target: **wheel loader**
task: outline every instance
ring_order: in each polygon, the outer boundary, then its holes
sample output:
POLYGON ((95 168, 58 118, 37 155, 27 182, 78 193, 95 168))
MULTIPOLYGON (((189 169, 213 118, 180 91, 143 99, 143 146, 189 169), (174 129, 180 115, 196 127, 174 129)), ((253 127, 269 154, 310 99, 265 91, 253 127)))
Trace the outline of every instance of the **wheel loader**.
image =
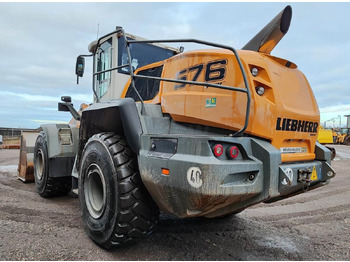
POLYGON ((350 145, 350 128, 340 128, 339 130, 339 134, 338 134, 336 142, 337 144, 341 144, 350 145))
POLYGON ((152 232, 161 212, 181 218, 200 217, 215 218, 237 213, 254 204, 277 201, 325 185, 336 175, 331 165, 331 153, 327 148, 316 142, 320 120, 320 113, 310 85, 304 75, 293 62, 270 55, 271 51, 288 31, 292 14, 291 6, 287 6, 240 50, 225 45, 193 39, 159 40, 146 40, 127 33, 121 27, 91 43, 88 47, 90 54, 78 56, 76 66, 77 80, 84 75, 85 57, 93 57, 92 87, 95 101, 79 113, 75 110, 70 97, 63 96, 58 106, 59 111, 70 111, 77 124, 73 125, 63 124, 42 125, 34 147, 34 175, 37 191, 43 198, 65 194, 71 191, 78 192, 83 221, 88 236, 101 247, 108 249, 126 245, 143 238, 152 232), (184 52, 183 48, 168 47, 168 43, 194 43, 206 48, 184 52))

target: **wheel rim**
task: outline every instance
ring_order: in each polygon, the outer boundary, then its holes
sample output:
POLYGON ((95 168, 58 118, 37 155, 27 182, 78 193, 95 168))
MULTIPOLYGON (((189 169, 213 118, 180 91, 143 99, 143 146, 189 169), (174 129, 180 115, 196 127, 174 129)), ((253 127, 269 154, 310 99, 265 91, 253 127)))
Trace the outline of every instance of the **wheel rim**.
POLYGON ((35 175, 38 180, 42 180, 44 169, 45 164, 45 160, 43 151, 39 148, 36 155, 35 162, 35 175))
POLYGON ((96 219, 100 217, 103 213, 106 205, 106 186, 103 174, 100 168, 97 164, 91 164, 87 170, 87 175, 84 184, 84 192, 86 204, 88 210, 91 216, 96 219))

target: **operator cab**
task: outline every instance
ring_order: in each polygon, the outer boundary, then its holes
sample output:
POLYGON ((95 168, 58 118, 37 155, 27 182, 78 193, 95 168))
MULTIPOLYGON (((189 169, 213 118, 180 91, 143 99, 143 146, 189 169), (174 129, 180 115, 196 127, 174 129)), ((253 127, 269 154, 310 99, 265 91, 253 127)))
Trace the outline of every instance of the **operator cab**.
MULTIPOLYGON (((141 38, 130 34, 125 34, 126 38, 117 27, 116 31, 105 36, 91 43, 88 48, 89 51, 93 57, 93 80, 94 102, 102 102, 114 99, 121 98, 125 86, 130 78, 130 68, 132 68, 133 72, 139 68, 149 64, 161 61, 171 57, 180 52, 178 49, 159 44, 139 43, 130 43, 129 47, 131 58, 131 67, 130 67, 125 38, 128 40, 145 40, 141 38)), ((77 58, 76 73, 78 77, 82 77, 85 63, 82 55, 77 58)))

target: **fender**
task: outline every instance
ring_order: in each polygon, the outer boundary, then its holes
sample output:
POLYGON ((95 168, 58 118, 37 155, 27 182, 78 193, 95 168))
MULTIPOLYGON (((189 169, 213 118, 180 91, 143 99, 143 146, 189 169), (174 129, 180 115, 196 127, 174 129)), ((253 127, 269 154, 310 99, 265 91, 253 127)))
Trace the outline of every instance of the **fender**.
POLYGON ((80 167, 80 157, 85 145, 89 138, 95 134, 103 132, 115 132, 124 135, 130 147, 134 153, 138 154, 140 149, 140 137, 142 133, 142 129, 139 115, 135 101, 131 98, 125 98, 121 99, 117 99, 106 102, 95 103, 87 108, 82 112, 79 133, 80 138, 79 143, 79 147, 77 161, 77 167, 80 167))
POLYGON ((41 129, 45 132, 47 143, 48 154, 49 162, 49 177, 63 177, 70 176, 73 166, 75 157, 78 151, 79 139, 79 131, 77 127, 72 125, 64 124, 51 124, 47 125, 41 125, 41 129))

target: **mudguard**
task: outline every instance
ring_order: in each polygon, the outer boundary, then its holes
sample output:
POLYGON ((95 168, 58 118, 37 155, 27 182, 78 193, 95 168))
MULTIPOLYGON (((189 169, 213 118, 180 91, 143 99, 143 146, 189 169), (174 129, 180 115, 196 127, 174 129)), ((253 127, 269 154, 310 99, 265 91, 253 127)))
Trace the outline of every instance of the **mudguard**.
POLYGON ((89 138, 95 134, 103 132, 115 132, 124 135, 130 148, 138 155, 140 148, 140 137, 142 133, 142 129, 138 111, 134 100, 130 98, 125 98, 121 99, 117 99, 106 102, 97 103, 90 106, 83 111, 82 114, 79 133, 80 137, 77 163, 79 167, 80 157, 85 145, 89 138))

